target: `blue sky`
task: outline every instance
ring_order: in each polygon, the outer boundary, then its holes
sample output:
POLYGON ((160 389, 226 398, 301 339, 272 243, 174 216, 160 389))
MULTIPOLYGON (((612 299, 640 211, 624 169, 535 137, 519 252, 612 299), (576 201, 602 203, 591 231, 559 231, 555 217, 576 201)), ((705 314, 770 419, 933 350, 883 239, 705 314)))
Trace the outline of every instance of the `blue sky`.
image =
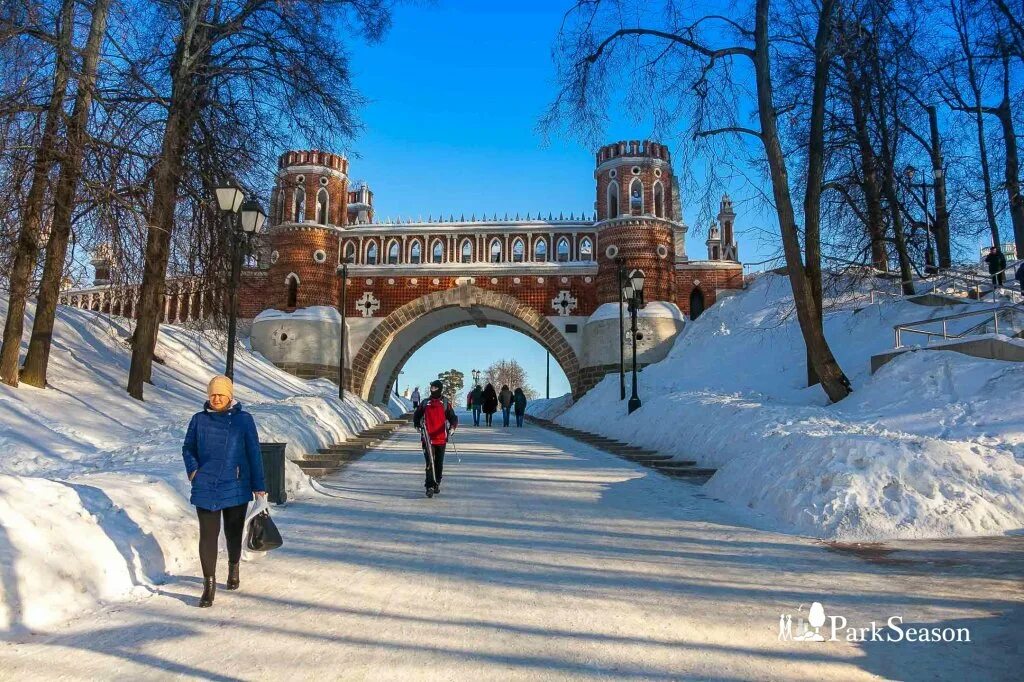
MULTIPOLYGON (((493 3, 462 0, 441 0, 428 5, 397 7, 391 31, 381 45, 350 45, 356 86, 371 102, 360 113, 365 129, 348 150, 352 179, 367 181, 374 191, 377 218, 453 215, 564 213, 592 212, 594 200, 594 151, 575 141, 554 137, 546 147, 535 126, 556 91, 550 49, 567 4, 556 2, 493 3)), ((524 364, 534 388, 544 393, 545 350, 528 337, 500 327, 467 327, 444 334, 422 347, 408 362, 399 385, 425 385, 443 369, 483 369, 496 359, 516 357, 524 364)), ((606 140, 647 138, 650 128, 621 119, 609 121, 606 140)), ((691 226, 690 252, 699 257, 704 239, 693 226, 695 207, 688 208, 684 197, 684 211, 691 226)), ((563 372, 552 362, 552 396, 569 391, 563 372)), ((757 260, 753 242, 744 251, 744 259, 757 260)), ((737 222, 741 241, 745 223, 741 215, 737 222)))

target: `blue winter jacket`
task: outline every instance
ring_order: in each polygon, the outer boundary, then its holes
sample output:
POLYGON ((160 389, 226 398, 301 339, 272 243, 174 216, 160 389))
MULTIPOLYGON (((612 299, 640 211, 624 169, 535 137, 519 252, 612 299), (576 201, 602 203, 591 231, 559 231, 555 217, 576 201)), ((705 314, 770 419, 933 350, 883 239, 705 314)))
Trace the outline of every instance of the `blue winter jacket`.
POLYGON ((218 510, 252 501, 254 492, 265 490, 263 465, 256 426, 253 417, 236 402, 225 412, 214 411, 207 401, 203 411, 194 415, 189 423, 182 451, 186 470, 189 475, 196 472, 192 480, 191 504, 203 509, 218 510))

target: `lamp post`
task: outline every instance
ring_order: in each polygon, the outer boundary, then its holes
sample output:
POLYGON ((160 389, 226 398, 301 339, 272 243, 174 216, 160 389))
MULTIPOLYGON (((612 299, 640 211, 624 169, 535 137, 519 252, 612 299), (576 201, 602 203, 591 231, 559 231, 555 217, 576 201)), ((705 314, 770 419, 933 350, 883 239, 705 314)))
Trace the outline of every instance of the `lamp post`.
POLYGON ((339 375, 338 379, 339 391, 339 399, 344 403, 345 395, 345 374, 346 340, 347 286, 349 257, 343 257, 342 262, 338 269, 341 276, 340 301, 341 324, 339 338, 339 375))
POLYGON ((628 303, 631 322, 632 346, 632 394, 628 402, 628 414, 632 413, 642 405, 638 393, 637 363, 636 352, 636 343, 639 337, 637 330, 637 316, 639 309, 644 306, 643 292, 645 276, 642 270, 636 269, 631 272, 622 290, 624 296, 628 303))
POLYGON ((244 195, 240 187, 230 182, 215 188, 215 193, 220 211, 225 218, 232 249, 231 277, 229 287, 229 313, 228 342, 225 375, 233 381, 234 357, 237 332, 238 296, 243 246, 249 247, 251 236, 261 230, 266 219, 266 215, 256 200, 243 201, 244 195), (235 219, 240 215, 240 220, 235 219))
POLYGON ((918 171, 915 166, 909 165, 904 169, 904 174, 911 188, 919 187, 922 189, 923 197, 922 202, 924 218, 924 225, 926 233, 926 273, 933 274, 929 269, 934 270, 934 258, 932 257, 931 242, 931 231, 928 208, 928 189, 929 183, 924 182, 914 183, 913 181, 918 171))
POLYGON ((474 381, 474 387, 478 386, 479 384, 481 373, 478 369, 474 369, 470 371, 474 381))
POLYGON ((619 346, 620 354, 620 400, 624 400, 626 395, 625 382, 624 359, 624 315, 623 311, 624 281, 626 272, 625 257, 617 257, 616 259, 619 295, 619 330, 620 342, 619 346))

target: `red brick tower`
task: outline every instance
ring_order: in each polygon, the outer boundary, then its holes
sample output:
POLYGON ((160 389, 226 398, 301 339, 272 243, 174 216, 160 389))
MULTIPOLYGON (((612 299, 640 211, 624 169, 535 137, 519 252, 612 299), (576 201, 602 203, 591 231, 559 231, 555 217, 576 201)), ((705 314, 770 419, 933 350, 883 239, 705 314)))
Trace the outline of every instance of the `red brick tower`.
POLYGON ((349 194, 348 160, 341 155, 315 150, 292 150, 281 155, 275 186, 271 197, 270 264, 266 306, 287 310, 318 305, 336 306, 338 282, 335 269, 339 261, 339 246, 338 231, 349 223, 349 194))
POLYGON ((603 146, 597 153, 595 177, 597 186, 596 208, 599 236, 598 303, 611 303, 619 300, 616 257, 625 257, 628 270, 641 268, 646 276, 645 297, 647 301, 675 301, 674 278, 674 243, 673 222, 680 219, 674 215, 674 185, 669 148, 655 142, 633 140, 603 146))

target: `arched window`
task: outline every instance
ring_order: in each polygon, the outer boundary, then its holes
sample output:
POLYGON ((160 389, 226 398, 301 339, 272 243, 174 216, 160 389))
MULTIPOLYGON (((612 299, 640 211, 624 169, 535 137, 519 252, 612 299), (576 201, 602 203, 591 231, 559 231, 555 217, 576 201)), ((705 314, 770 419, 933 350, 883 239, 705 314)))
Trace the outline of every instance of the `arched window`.
POLYGON ((409 262, 415 264, 420 264, 422 257, 422 247, 420 242, 418 239, 413 241, 410 251, 410 257, 409 262))
POLYGON ((326 189, 323 188, 319 190, 317 197, 317 223, 325 225, 329 222, 328 217, 329 195, 326 189))
POLYGON ((585 237, 581 241, 579 247, 579 259, 582 261, 591 261, 593 258, 593 244, 590 238, 585 237))
POLYGON ((567 239, 563 237, 558 241, 556 251, 556 258, 557 262, 568 262, 569 260, 570 252, 569 243, 567 239))
POLYGON ((619 187, 617 181, 613 181, 608 185, 607 196, 608 218, 616 218, 619 214, 619 187))
POLYGON ((443 263, 443 255, 444 251, 442 242, 439 240, 435 240, 433 244, 432 251, 432 263, 443 263))
POLYGON ((461 249, 461 263, 468 263, 472 262, 473 254, 472 245, 470 239, 466 239, 462 242, 461 249))
POLYGON ((525 246, 523 241, 521 238, 517 238, 513 241, 512 248, 512 258, 513 262, 520 263, 524 261, 525 255, 525 246))
POLYGON ((293 197, 293 222, 300 223, 305 220, 305 191, 301 188, 296 188, 293 197))
POLYGON ((665 218, 664 193, 664 189, 662 183, 660 182, 655 183, 653 192, 654 198, 654 208, 655 216, 661 218, 665 218))
POLYGON ((376 242, 371 242, 367 248, 365 264, 372 265, 376 265, 378 261, 378 251, 376 242))
POLYGON ((291 308, 297 307, 297 296, 299 281, 297 276, 293 273, 288 276, 287 283, 287 294, 286 307, 291 308))
POLYGON ((395 265, 399 263, 400 257, 400 248, 398 242, 394 240, 390 242, 387 253, 387 263, 391 265, 395 265))
POLYGON ((690 319, 695 321, 705 309, 705 300, 704 295, 701 289, 698 287, 692 290, 689 300, 690 315, 690 319))
POLYGON ((348 263, 352 263, 355 261, 356 253, 356 247, 354 241, 348 241, 345 246, 344 251, 344 262, 348 263))
POLYGON ((641 214, 643 213, 643 185, 639 178, 634 178, 630 185, 630 211, 641 214))
POLYGON ((547 262, 547 242, 545 238, 540 238, 535 242, 534 249, 534 260, 537 262, 547 262))
POLYGON ((492 240, 490 247, 490 262, 495 263, 501 262, 502 258, 502 247, 499 239, 496 238, 492 240))

